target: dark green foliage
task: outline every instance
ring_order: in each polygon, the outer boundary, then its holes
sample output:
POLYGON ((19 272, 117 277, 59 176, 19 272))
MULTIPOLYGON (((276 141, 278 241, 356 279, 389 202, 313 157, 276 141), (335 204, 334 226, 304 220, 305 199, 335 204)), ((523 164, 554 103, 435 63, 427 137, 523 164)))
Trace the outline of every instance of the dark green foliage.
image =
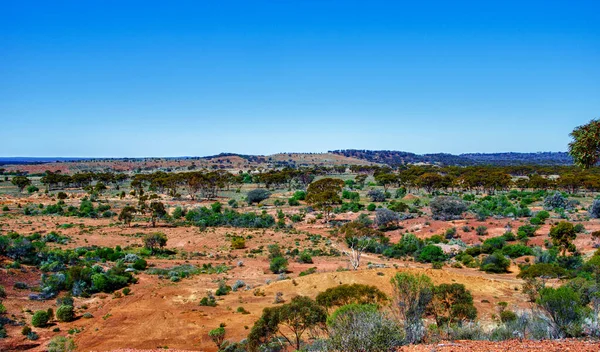
POLYGON ((64 322, 68 322, 73 321, 75 317, 73 305, 62 305, 57 309, 56 313, 56 317, 59 321, 64 322))
POLYGON ((506 243, 506 239, 502 236, 498 236, 500 237, 494 237, 486 239, 483 243, 481 247, 481 251, 488 254, 502 249, 505 245, 506 243))
POLYGON ((441 284, 434 288, 431 310, 436 320, 438 326, 454 324, 461 324, 465 321, 472 321, 476 319, 477 315, 477 311, 473 304, 473 299, 471 293, 461 284, 441 284))
POLYGON ((422 262, 432 263, 433 262, 444 262, 447 258, 443 251, 439 246, 433 245, 426 245, 421 251, 417 259, 422 262))
POLYGON ((284 273, 287 271, 288 261, 283 257, 280 256, 272 258, 269 269, 275 274, 284 273))
POLYGON ((301 252, 298 258, 298 261, 301 263, 312 264, 313 262, 312 256, 311 256, 310 252, 306 251, 302 251, 304 252, 301 252))
POLYGON ((262 315, 254 325, 248 337, 248 350, 252 352, 257 351, 259 347, 267 343, 281 331, 291 331, 292 338, 282 335, 289 345, 298 350, 301 348, 302 338, 304 332, 316 326, 325 324, 327 316, 325 310, 308 297, 302 296, 296 296, 287 304, 272 308, 265 308, 262 315))
POLYGON ((519 239, 530 237, 534 237, 536 232, 538 228, 536 226, 528 225, 523 225, 518 228, 518 232, 517 233, 519 237, 519 239))
POLYGON ((372 304, 379 305, 385 303, 387 299, 386 295, 380 290, 374 286, 359 284, 344 284, 327 289, 316 296, 316 302, 327 309, 334 307, 339 307, 350 304, 372 304))
POLYGON ((230 226, 235 227, 258 228, 267 228, 272 227, 275 223, 275 219, 264 211, 260 215, 255 213, 239 213, 230 209, 225 209, 220 213, 216 213, 206 207, 202 207, 194 210, 190 210, 186 215, 186 220, 197 226, 204 227, 230 226))
POLYGON ((367 210, 370 211, 375 211, 377 207, 375 204, 371 203, 367 206, 367 210))
POLYGON ((132 267, 137 270, 145 270, 147 267, 147 261, 141 258, 138 259, 133 262, 132 267))
POLYGON ((567 222, 563 221, 557 225, 552 227, 549 234, 552 239, 552 244, 558 248, 562 251, 562 255, 565 256, 567 251, 572 252, 572 253, 576 251, 576 246, 571 242, 576 239, 577 235, 574 227, 572 223, 567 222))
POLYGON ((523 278, 534 278, 538 277, 551 278, 557 278, 565 276, 568 274, 568 271, 554 263, 536 263, 525 268, 524 267, 516 277, 523 278))
POLYGON ((491 216, 506 217, 527 217, 531 215, 530 210, 524 205, 516 205, 511 202, 508 197, 504 195, 498 196, 487 196, 481 199, 475 204, 470 207, 471 211, 479 215, 480 218, 486 218, 491 216))
POLYGON ((31 322, 34 327, 45 327, 47 324, 49 320, 49 316, 47 312, 48 311, 41 310, 37 310, 39 311, 36 311, 32 317, 32 318, 31 322))
POLYGON ((482 260, 480 268, 483 271, 491 273, 504 273, 508 272, 508 269, 510 265, 510 260, 505 257, 501 252, 497 251, 487 256, 482 260))
POLYGON ((514 245, 508 245, 502 248, 502 253, 507 256, 511 258, 517 258, 523 256, 529 255, 533 255, 533 251, 532 248, 521 244, 516 244, 514 245))
POLYGON ((230 292, 232 291, 232 287, 226 284, 225 281, 221 280, 222 281, 219 281, 218 289, 215 291, 215 295, 218 296, 222 296, 226 295, 230 292))
POLYGON ((572 288, 566 286, 562 286, 556 289, 554 288, 543 288, 539 293, 538 305, 544 309, 552 319, 562 336, 575 337, 581 334, 581 323, 585 315, 585 311, 579 296, 572 288))
POLYGON ((268 190, 260 188, 249 191, 246 198, 248 204, 260 203, 260 202, 269 198, 271 194, 268 190))

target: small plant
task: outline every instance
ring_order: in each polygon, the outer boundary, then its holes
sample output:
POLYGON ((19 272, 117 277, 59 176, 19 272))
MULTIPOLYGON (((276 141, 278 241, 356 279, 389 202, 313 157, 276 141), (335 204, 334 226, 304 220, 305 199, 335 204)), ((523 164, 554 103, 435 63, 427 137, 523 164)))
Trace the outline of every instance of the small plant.
POLYGON ((488 228, 486 226, 480 225, 482 226, 478 226, 475 231, 478 236, 483 236, 487 235, 488 231, 488 228))
POLYGON ((55 336, 49 343, 47 347, 48 352, 72 352, 76 351, 76 346, 72 339, 61 336, 55 336))
POLYGON ((48 311, 41 310, 37 310, 39 311, 36 311, 32 317, 32 318, 31 322, 34 327, 45 327, 47 324, 49 320, 49 316, 47 312, 48 311))
POLYGON ((245 308, 241 306, 239 307, 238 307, 236 311, 239 313, 244 314, 250 314, 250 312, 245 309, 245 308))
POLYGON ((226 332, 224 327, 220 326, 221 327, 211 330, 210 330, 208 334, 211 339, 216 345, 219 350, 224 343, 226 332))
POLYGON ((205 306, 214 307, 217 305, 216 300, 214 296, 211 291, 208 291, 206 296, 201 299, 200 304, 201 306, 205 306))
POLYGON ((218 288, 215 293, 216 296, 222 296, 226 295, 232 290, 231 286, 228 286, 224 280, 220 280, 219 283, 218 288))
POLYGON ((59 321, 64 322, 69 322, 74 320, 75 315, 73 306, 67 305, 62 305, 57 309, 56 313, 56 317, 59 321))
POLYGON ((280 304, 285 302, 285 300, 283 298, 283 293, 281 292, 277 292, 275 296, 274 303, 275 304, 280 304))
POLYGON ((245 238, 244 238, 240 236, 234 236, 231 240, 231 248, 234 249, 241 249, 245 248, 245 238))

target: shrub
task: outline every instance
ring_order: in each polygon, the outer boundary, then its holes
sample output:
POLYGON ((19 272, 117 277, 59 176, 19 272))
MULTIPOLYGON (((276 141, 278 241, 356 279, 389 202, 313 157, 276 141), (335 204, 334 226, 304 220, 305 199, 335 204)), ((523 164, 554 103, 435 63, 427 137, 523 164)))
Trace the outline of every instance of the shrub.
POLYGON ((415 275, 407 273, 398 273, 391 279, 394 295, 394 305, 398 312, 401 320, 404 324, 403 329, 404 327, 407 343, 416 343, 422 340, 425 334, 422 319, 433 297, 433 292, 434 286, 430 278, 425 275, 415 275))
POLYGON ((298 260, 301 263, 312 264, 313 262, 313 260, 311 254, 307 251, 302 251, 304 252, 300 253, 298 260))
POLYGON ((45 327, 49 320, 49 316, 47 312, 48 311, 41 310, 37 310, 39 311, 36 311, 32 317, 32 318, 31 322, 34 327, 45 327))
POLYGON ((533 250, 529 247, 521 244, 516 244, 514 245, 509 245, 502 248, 502 253, 507 256, 511 258, 517 258, 522 256, 531 255, 533 254, 533 250))
POLYGON ((537 302, 539 306, 545 310, 551 318, 559 332, 561 336, 576 337, 581 333, 581 323, 584 317, 584 308, 581 303, 580 296, 571 288, 566 286, 562 286, 556 289, 554 288, 543 288, 540 292, 540 296, 537 302))
POLYGON ((375 224, 381 228, 397 225, 400 220, 400 216, 395 212, 385 208, 380 208, 376 210, 375 224))
POLYGON ((387 301, 387 298, 385 294, 375 286, 360 284, 342 284, 328 289, 318 294, 316 298, 316 302, 327 309, 334 307, 338 307, 350 304, 371 304, 376 305, 381 304, 387 301))
POLYGON ((483 236, 487 235, 487 230, 488 230, 486 226, 480 225, 482 226, 478 226, 475 231, 478 236, 483 236))
POLYGON ((5 307, 1 301, 0 302, 0 314, 5 314, 7 311, 6 307, 5 307))
POLYGON ((371 200, 373 202, 383 202, 386 200, 386 196, 384 192, 382 190, 376 189, 371 189, 367 194, 367 195, 371 200))
POLYGON ((503 310, 500 314, 500 319, 503 323, 512 322, 516 320, 517 319, 517 315, 513 311, 507 310, 503 310))
POLYGON ((222 281, 219 281, 218 289, 215 291, 215 295, 218 296, 223 296, 228 294, 232 289, 232 287, 228 286, 223 279, 222 281))
POLYGON ((159 246, 161 248, 165 246, 167 242, 167 238, 166 235, 160 232, 154 232, 156 233, 149 234, 145 236, 144 235, 143 242, 145 247, 149 249, 154 253, 155 249, 159 246))
POLYGON ((76 351, 76 346, 72 339, 61 336, 56 336, 51 340, 47 346, 48 352, 72 352, 76 351))
POLYGON ((246 286, 245 282, 241 280, 237 280, 233 285, 232 287, 232 291, 237 291, 237 290, 246 286))
POLYGON ((241 249, 245 248, 245 240, 243 237, 239 236, 233 236, 231 240, 231 245, 232 249, 241 249))
POLYGON ((506 239, 502 236, 498 236, 500 237, 495 237, 486 239, 483 243, 481 247, 481 251, 484 253, 491 253, 501 249, 505 246, 506 242, 506 239))
POLYGON ((432 310, 438 326, 442 326, 442 324, 457 324, 461 325, 465 321, 473 321, 477 316, 477 311, 473 304, 473 299, 470 291, 466 289, 464 284, 444 284, 434 287, 432 305, 432 310))
POLYGON ((361 305, 354 304, 344 306, 335 311, 327 320, 329 334, 328 347, 336 351, 388 351, 400 346, 403 342, 403 334, 398 324, 392 319, 377 310, 377 306, 371 305, 361 305))
POLYGON ((57 309, 56 313, 56 317, 59 321, 64 322, 69 322, 74 320, 75 315, 73 306, 67 305, 62 305, 57 309))
POLYGON ((268 199, 270 197, 271 193, 265 189, 258 188, 250 191, 247 194, 246 201, 247 199, 248 204, 253 205, 251 204, 257 203, 257 204, 264 200, 268 199))
POLYGON ((208 335, 215 344, 220 349, 223 344, 225 338, 226 332, 224 327, 220 327, 209 331, 208 335))
POLYGON ((291 206, 299 206, 300 204, 299 200, 293 197, 289 198, 288 199, 288 204, 291 206))
POLYGON ((421 251, 417 259, 421 262, 426 262, 430 263, 435 262, 442 262, 446 260, 446 256, 443 251, 439 246, 433 245, 426 245, 421 251))
POLYGON ((553 263, 537 263, 524 268, 523 268, 517 276, 519 278, 534 278, 538 277, 553 278, 559 278, 564 276, 568 274, 567 270, 553 263))
POLYGON ((133 268, 137 270, 145 270, 147 267, 147 261, 141 258, 140 258, 136 260, 135 261, 132 265, 133 268))
POLYGON ((203 306, 207 306, 214 307, 217 305, 216 300, 212 293, 213 292, 208 291, 206 296, 201 299, 200 301, 200 305, 203 306))
POLYGON ((287 271, 288 262, 287 259, 281 256, 273 257, 270 263, 270 269, 273 273, 277 274, 284 273, 287 271))
POLYGON ((367 210, 370 211, 375 211, 377 207, 376 206, 375 204, 371 203, 367 206, 367 210))
POLYGON ((569 210, 572 208, 572 204, 559 192, 558 191, 551 195, 549 196, 544 199, 544 209, 549 210, 560 209, 569 210))
POLYGON ((600 199, 595 199, 591 205, 588 211, 590 217, 593 218, 600 218, 600 199))
POLYGON ((445 231, 445 238, 447 239, 451 239, 455 237, 457 233, 457 229, 454 227, 450 228, 445 231))
POLYGON ((482 261, 480 268, 483 271, 490 273, 504 273, 508 272, 508 269, 510 265, 510 260, 505 257, 501 252, 497 251, 485 257, 482 261))
POLYGON ((520 240, 524 237, 534 237, 536 232, 538 228, 536 226, 528 225, 524 225, 519 227, 517 233, 519 237, 520 240))
POLYGON ((467 210, 467 206, 461 199, 454 197, 449 197, 441 196, 435 198, 431 201, 430 206, 432 213, 434 219, 448 221, 446 220, 451 220, 460 219, 463 213, 467 210))

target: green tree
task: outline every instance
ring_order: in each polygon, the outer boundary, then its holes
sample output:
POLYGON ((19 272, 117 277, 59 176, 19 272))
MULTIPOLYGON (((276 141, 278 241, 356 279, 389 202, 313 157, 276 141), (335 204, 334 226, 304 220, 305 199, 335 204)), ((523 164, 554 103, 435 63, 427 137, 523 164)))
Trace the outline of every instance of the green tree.
POLYGON ((274 336, 278 334, 282 337, 293 347, 299 351, 301 347, 301 338, 306 331, 317 326, 322 325, 326 322, 327 316, 325 309, 320 306, 313 300, 305 296, 296 296, 289 303, 273 308, 265 308, 261 317, 254 325, 248 337, 248 346, 250 351, 257 351, 259 347, 267 342, 274 336))
POLYGON ((600 119, 595 119, 584 125, 576 127, 570 134, 573 139, 573 141, 569 143, 569 153, 573 158, 575 163, 586 170, 596 164, 600 158, 600 119))
POLYGON ((154 253, 156 248, 161 248, 165 246, 167 242, 167 236, 164 234, 160 232, 155 232, 144 236, 143 241, 145 247, 151 250, 154 255, 154 253))
POLYGON ((27 186, 31 185, 31 180, 24 176, 16 176, 12 178, 11 183, 16 186, 17 186, 20 192, 22 192, 27 186))
POLYGON ((211 330, 210 330, 208 334, 211 339, 216 345, 219 350, 220 350, 224 342, 226 333, 225 329, 223 326, 219 326, 221 327, 211 330))
POLYGON ((167 213, 164 204, 161 202, 151 202, 150 206, 152 227, 156 227, 156 223, 158 219, 161 219, 165 217, 167 213))
POLYGON ((431 306, 431 310, 436 320, 438 327, 445 323, 448 327, 453 323, 460 324, 464 321, 473 321, 477 316, 477 311, 473 304, 473 299, 471 294, 463 284, 441 284, 435 287, 431 306))
POLYGON ((422 319, 425 312, 433 297, 433 283, 429 277, 425 275, 415 275, 408 273, 398 273, 392 278, 391 283, 393 287, 394 297, 393 295, 394 306, 399 315, 400 321, 403 322, 407 341, 410 343, 416 343, 422 340, 425 332, 422 319))
POLYGON ((132 206, 125 206, 121 211, 119 215, 118 220, 121 221, 131 227, 131 223, 134 217, 134 213, 136 212, 136 208, 132 206))
POLYGON ((577 235, 576 230, 573 224, 565 221, 564 221, 551 228, 549 236, 550 236, 552 240, 552 244, 558 248, 562 252, 562 256, 566 255, 567 250, 572 253, 576 251, 576 246, 571 242, 576 239, 577 235))
POLYGON ((325 212, 326 221, 328 221, 330 212, 333 210, 333 206, 342 203, 342 199, 340 194, 344 185, 343 181, 339 179, 327 178, 322 179, 311 183, 308 188, 306 198, 307 203, 311 205, 317 209, 325 212))
POLYGON ((563 336, 575 337, 581 332, 581 322, 584 316, 584 310, 579 295, 571 288, 566 286, 562 286, 556 289, 554 288, 543 288, 539 293, 539 297, 537 301, 538 305, 546 311, 554 323, 559 333, 563 336))

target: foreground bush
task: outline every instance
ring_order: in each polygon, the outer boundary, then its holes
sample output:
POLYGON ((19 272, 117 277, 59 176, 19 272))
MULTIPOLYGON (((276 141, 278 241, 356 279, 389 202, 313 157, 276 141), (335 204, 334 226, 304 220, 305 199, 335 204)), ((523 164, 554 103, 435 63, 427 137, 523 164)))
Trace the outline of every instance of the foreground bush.
POLYGON ((403 344, 404 339, 403 334, 398 324, 392 319, 385 314, 378 311, 377 306, 373 305, 361 305, 354 304, 344 306, 335 311, 327 320, 329 335, 327 346, 333 350, 338 351, 379 351, 383 352, 388 351, 403 344))
POLYGON ((49 343, 47 349, 48 347, 48 352, 72 352, 76 351, 76 345, 73 341, 72 339, 61 336, 57 336, 52 339, 49 343))

